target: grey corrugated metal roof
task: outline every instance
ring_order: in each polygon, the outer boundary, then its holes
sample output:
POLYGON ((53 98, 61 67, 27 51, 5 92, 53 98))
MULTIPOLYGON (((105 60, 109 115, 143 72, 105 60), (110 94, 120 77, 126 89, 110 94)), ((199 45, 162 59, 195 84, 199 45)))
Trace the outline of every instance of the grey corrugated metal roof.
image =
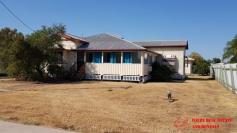
POLYGON ((188 41, 143 41, 139 42, 133 42, 143 47, 186 47, 184 48, 188 49, 188 41))
POLYGON ((121 39, 112 35, 106 33, 102 33, 102 34, 95 35, 83 38, 88 42, 89 42, 88 44, 84 44, 77 48, 80 50, 145 50, 147 49, 143 47, 132 42, 126 41, 128 40, 121 39))

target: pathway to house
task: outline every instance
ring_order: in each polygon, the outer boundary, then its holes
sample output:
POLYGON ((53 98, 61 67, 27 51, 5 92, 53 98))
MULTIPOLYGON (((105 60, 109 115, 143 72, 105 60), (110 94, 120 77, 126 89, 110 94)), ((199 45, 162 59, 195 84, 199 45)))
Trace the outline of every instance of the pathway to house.
POLYGON ((71 132, 62 130, 60 129, 55 129, 44 127, 35 126, 31 125, 27 125, 19 124, 8 122, 0 121, 0 132, 3 133, 74 133, 76 132, 71 132))

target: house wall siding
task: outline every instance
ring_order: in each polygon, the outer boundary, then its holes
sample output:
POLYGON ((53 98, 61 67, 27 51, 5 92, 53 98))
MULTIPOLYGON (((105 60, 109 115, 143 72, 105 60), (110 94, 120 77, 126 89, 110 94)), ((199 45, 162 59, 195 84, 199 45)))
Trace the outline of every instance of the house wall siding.
POLYGON ((188 75, 192 74, 192 62, 190 61, 188 62, 186 62, 185 65, 185 74, 188 75))
POLYGON ((86 74, 101 74, 101 75, 106 74, 110 74, 127 75, 138 75, 142 76, 142 65, 140 64, 130 64, 114 63, 116 64, 108 63, 86 63, 86 67, 85 68, 86 74))

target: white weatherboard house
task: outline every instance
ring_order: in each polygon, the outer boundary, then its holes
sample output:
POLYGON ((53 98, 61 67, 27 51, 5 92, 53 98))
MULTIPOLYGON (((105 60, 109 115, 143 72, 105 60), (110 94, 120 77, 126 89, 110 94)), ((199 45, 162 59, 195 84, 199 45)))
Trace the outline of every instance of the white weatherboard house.
POLYGON ((102 33, 102 34, 95 35, 83 38, 68 34, 65 34, 61 43, 62 47, 60 48, 59 53, 61 55, 64 68, 69 69, 73 67, 77 70, 78 74, 79 75, 86 79, 107 80, 137 81, 147 81, 149 78, 149 74, 152 69, 151 64, 156 61, 157 61, 171 65, 180 76, 184 77, 185 73, 185 52, 188 47, 188 41, 159 41, 137 42, 131 42, 109 34, 102 33))

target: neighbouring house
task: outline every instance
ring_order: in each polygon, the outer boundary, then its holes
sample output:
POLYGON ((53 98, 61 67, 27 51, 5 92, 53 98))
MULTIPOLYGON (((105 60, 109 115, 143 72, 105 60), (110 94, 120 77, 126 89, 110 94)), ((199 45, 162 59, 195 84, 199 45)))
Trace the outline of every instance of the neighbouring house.
POLYGON ((179 76, 184 77, 185 75, 185 52, 188 48, 188 41, 161 41, 139 42, 131 42, 126 40, 106 33, 95 35, 87 37, 79 37, 69 34, 65 34, 61 43, 61 47, 59 49, 59 54, 62 58, 62 62, 65 69, 69 69, 73 68, 77 70, 79 76, 84 76, 80 77, 85 79, 108 80, 136 81, 143 82, 149 80, 149 74, 152 70, 151 65, 153 62, 157 61, 161 63, 166 63, 172 66, 179 76))
POLYGON ((192 73, 192 68, 194 60, 193 58, 187 57, 185 59, 185 75, 191 75, 192 73))

